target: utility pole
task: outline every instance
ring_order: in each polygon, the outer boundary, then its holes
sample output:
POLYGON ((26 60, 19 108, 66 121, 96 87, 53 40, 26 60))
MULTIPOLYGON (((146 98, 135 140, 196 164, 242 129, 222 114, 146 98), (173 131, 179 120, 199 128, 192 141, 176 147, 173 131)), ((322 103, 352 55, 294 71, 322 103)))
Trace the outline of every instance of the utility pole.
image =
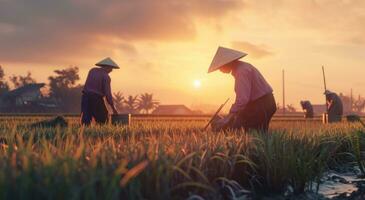
MULTIPOLYGON (((324 89, 326 92, 327 89, 326 80, 324 66, 322 66, 322 72, 324 84, 324 89)), ((328 115, 328 112, 327 99, 325 96, 326 101, 325 99, 326 112, 328 115)))
POLYGON ((283 102, 283 113, 285 116, 286 112, 286 108, 285 104, 286 106, 285 101, 285 72, 283 68, 282 73, 282 84, 283 96, 283 100, 282 98, 283 102))
POLYGON ((351 87, 350 101, 350 113, 352 113, 353 109, 353 90, 351 87))

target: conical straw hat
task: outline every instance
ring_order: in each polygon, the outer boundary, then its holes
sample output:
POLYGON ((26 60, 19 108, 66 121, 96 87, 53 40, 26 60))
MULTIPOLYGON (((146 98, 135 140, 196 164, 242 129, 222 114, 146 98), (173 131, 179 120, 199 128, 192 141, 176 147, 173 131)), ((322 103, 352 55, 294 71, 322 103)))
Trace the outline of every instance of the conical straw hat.
POLYGON ((229 63, 235 60, 237 60, 247 55, 247 54, 242 52, 227 48, 221 47, 219 47, 216 53, 208 70, 208 73, 212 72, 229 63))
POLYGON ((325 90, 324 94, 326 95, 335 94, 335 93, 329 90, 325 90))
POLYGON ((96 66, 105 67, 111 67, 117 69, 121 68, 110 58, 108 57, 99 62, 95 64, 96 66))

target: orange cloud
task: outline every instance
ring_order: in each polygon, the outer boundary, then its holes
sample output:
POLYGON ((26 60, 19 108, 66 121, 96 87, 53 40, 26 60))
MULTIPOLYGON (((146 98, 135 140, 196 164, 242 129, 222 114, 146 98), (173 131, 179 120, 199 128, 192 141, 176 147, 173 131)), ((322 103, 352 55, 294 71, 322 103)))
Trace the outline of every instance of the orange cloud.
POLYGON ((185 0, 156 0, 152 1, 148 0, 111 0, 107 1, 83 0, 70 0, 60 1, 38 0, 31 1, 17 0, 0 1, 0 45, 1 49, 0 60, 5 61, 29 61, 46 63, 52 61, 57 61, 90 56, 100 54, 101 48, 107 46, 111 49, 116 48, 121 48, 129 52, 136 52, 132 47, 123 45, 135 41, 181 41, 195 39, 196 33, 195 19, 220 19, 232 11, 241 8, 241 0, 209 0, 205 1, 185 0), (122 45, 110 41, 115 38, 122 41, 122 45))
POLYGON ((269 51, 265 45, 256 45, 248 42, 240 41, 235 41, 231 43, 233 48, 248 53, 248 55, 253 57, 254 58, 258 58, 258 59, 267 57, 273 55, 273 52, 269 51))

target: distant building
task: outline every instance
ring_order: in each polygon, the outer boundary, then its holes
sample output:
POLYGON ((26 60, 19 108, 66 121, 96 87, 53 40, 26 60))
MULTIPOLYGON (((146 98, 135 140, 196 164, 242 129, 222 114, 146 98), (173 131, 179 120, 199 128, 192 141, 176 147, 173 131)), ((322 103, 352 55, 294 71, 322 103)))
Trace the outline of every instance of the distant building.
POLYGON ((319 115, 325 113, 326 113, 326 105, 322 104, 316 104, 312 105, 313 107, 313 111, 315 115, 319 115))
POLYGON ((9 106, 19 106, 28 105, 38 101, 42 98, 42 95, 40 89, 46 85, 44 83, 40 83, 38 84, 28 84, 26 85, 10 91, 4 94, 0 97, 0 103, 1 103, 3 107, 4 105, 9 106))
POLYGON ((51 111, 50 108, 55 106, 48 99, 43 97, 41 90, 45 85, 44 83, 36 83, 32 84, 28 84, 13 90, 7 92, 0 96, 0 111, 5 112, 42 112, 51 111))
POLYGON ((184 105, 159 105, 152 113, 152 114, 159 115, 192 115, 196 113, 194 112, 184 105))

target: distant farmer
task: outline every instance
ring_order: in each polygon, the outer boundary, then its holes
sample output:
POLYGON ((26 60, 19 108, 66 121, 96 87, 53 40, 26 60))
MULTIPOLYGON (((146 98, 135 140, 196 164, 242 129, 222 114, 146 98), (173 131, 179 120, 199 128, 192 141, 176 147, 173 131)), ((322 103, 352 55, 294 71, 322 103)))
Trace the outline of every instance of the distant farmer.
POLYGON ((304 117, 307 118, 313 118, 314 116, 313 106, 312 105, 310 101, 301 101, 300 103, 302 108, 305 112, 305 113, 304 117))
POLYGON ((107 58, 94 65, 99 66, 93 68, 89 71, 87 79, 84 86, 83 91, 81 106, 81 123, 85 125, 89 125, 93 117, 97 123, 102 124, 106 123, 108 119, 108 112, 104 100, 104 96, 107 102, 111 107, 113 109, 113 113, 117 115, 117 111, 114 105, 111 90, 111 80, 108 74, 114 69, 119 69, 119 67, 111 58, 107 58))
POLYGON ((325 94, 326 98, 328 113, 328 121, 329 123, 334 122, 339 122, 342 120, 343 110, 343 105, 341 100, 339 96, 335 93, 331 91, 327 90, 326 90, 324 94, 325 94))
POLYGON ((244 128, 246 131, 253 130, 268 132, 269 123, 276 110, 276 103, 273 94, 273 90, 258 70, 252 65, 246 62, 240 61, 238 60, 248 54, 227 48, 219 47, 209 68, 208 73, 218 70, 224 73, 231 73, 235 80, 235 84, 234 88, 236 95, 235 103, 231 106, 229 114, 224 118, 215 122, 214 126, 219 128, 217 129, 239 129, 244 128))

